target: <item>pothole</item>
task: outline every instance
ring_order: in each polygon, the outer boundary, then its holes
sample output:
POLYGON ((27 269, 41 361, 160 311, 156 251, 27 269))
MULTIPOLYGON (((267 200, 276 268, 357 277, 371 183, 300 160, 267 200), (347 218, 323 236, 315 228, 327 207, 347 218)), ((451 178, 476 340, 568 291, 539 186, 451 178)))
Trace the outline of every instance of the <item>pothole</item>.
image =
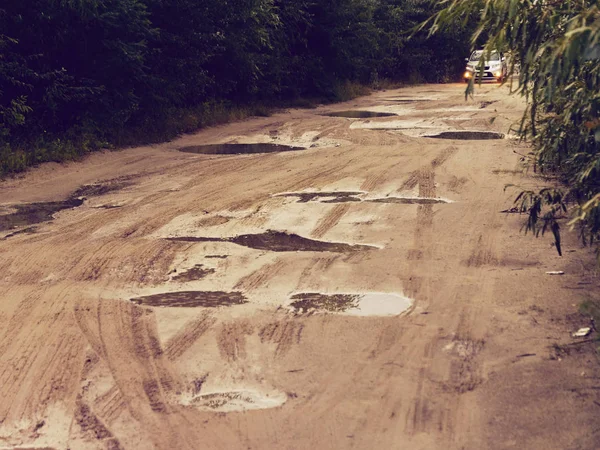
POLYGON ((198 280, 202 279, 211 274, 215 272, 215 268, 204 268, 203 264, 198 264, 191 268, 172 277, 172 280, 175 281, 185 282, 198 280))
POLYGON ((216 307, 238 305, 247 303, 246 297, 240 292, 206 291, 180 291, 178 292, 171 292, 156 294, 134 298, 130 300, 139 305, 155 307, 216 307))
POLYGON ((435 204, 446 204, 450 201, 443 199, 439 198, 417 197, 383 197, 381 198, 375 198, 364 200, 368 202, 379 203, 411 204, 418 204, 422 205, 435 204))
POLYGON ((298 147, 269 143, 261 143, 245 144, 230 143, 226 144, 212 144, 180 147, 178 150, 182 152, 201 154, 217 154, 224 155, 247 154, 272 153, 305 150, 305 147, 298 147))
POLYGON ((334 117, 352 118, 359 119, 365 118, 388 117, 394 116, 398 115, 394 113, 382 112, 364 111, 356 110, 352 110, 348 111, 344 111, 334 112, 322 114, 323 116, 334 117))
POLYGON ((294 197, 298 198, 298 203, 305 203, 315 201, 322 203, 364 202, 376 203, 403 204, 419 204, 423 205, 432 204, 443 204, 452 203, 448 200, 440 198, 418 197, 392 197, 394 196, 382 197, 364 198, 365 192, 347 191, 348 192, 341 191, 339 192, 294 192, 275 194, 272 197, 294 197))
POLYGON ((14 211, 8 214, 0 215, 0 231, 9 230, 20 226, 31 225, 51 220, 54 214, 62 210, 75 208, 81 205, 84 200, 76 198, 71 198, 67 200, 59 202, 50 202, 32 203, 12 206, 14 211))
POLYGON ((296 234, 269 230, 269 231, 259 234, 249 234, 226 238, 208 237, 177 237, 165 238, 168 240, 180 242, 227 242, 259 250, 267 250, 277 252, 302 251, 348 253, 377 249, 377 247, 368 245, 356 244, 339 243, 315 240, 303 237, 296 234))
POLYGON ((294 197, 298 198, 298 203, 306 203, 312 201, 318 200, 324 203, 358 202, 362 200, 355 196, 364 194, 364 192, 356 191, 338 191, 336 192, 291 192, 272 195, 275 197, 294 197))
POLYGON ((321 312, 333 313, 356 316, 392 316, 399 315, 407 311, 412 305, 412 300, 408 298, 397 294, 383 293, 348 294, 348 293, 329 294, 317 293, 301 293, 290 296, 292 301, 289 306, 296 314, 311 314, 321 312))
POLYGON ((263 393, 255 390, 244 389, 242 390, 234 390, 230 391, 206 393, 196 396, 188 403, 201 410, 219 412, 230 412, 274 408, 283 405, 287 399, 287 395, 280 392, 263 393))
POLYGON ((423 137, 442 139, 467 140, 485 140, 500 139, 504 139, 505 135, 501 133, 494 132, 480 131, 447 131, 434 135, 428 135, 423 137))

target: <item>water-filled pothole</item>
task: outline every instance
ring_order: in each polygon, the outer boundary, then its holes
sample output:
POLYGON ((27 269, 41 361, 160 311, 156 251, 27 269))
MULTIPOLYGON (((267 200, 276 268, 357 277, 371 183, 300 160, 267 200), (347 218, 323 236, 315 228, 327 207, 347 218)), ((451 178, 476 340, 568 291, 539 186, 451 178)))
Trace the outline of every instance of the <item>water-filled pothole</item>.
POLYGON ((357 110, 352 110, 348 111, 343 111, 327 113, 323 114, 323 116, 334 117, 352 118, 359 119, 365 118, 388 117, 394 116, 398 115, 394 113, 384 112, 363 111, 357 110))
POLYGON ((240 292, 206 291, 181 291, 177 292, 169 292, 139 297, 130 300, 139 305, 155 307, 215 307, 237 305, 247 303, 246 297, 240 292))
POLYGON ((354 191, 338 191, 336 192, 294 192, 275 194, 274 197, 294 197, 298 198, 298 203, 306 203, 312 201, 318 200, 324 203, 358 202, 362 199, 355 197, 358 195, 364 194, 364 192, 354 191))
POLYGON ((501 133, 494 132, 480 131, 447 131, 434 135, 424 136, 430 138, 446 139, 463 140, 485 140, 500 139, 504 139, 505 135, 501 133))
POLYGON ((168 240, 182 242, 227 242, 259 250, 266 250, 278 252, 299 251, 348 253, 376 249, 377 247, 368 245, 340 243, 321 241, 311 239, 300 236, 296 234, 269 230, 266 233, 241 235, 227 238, 205 237, 177 237, 165 238, 168 240))
POLYGON ((375 198, 364 200, 368 202, 379 203, 385 203, 408 204, 418 204, 422 205, 435 204, 442 204, 449 203, 449 201, 444 199, 439 198, 417 197, 384 197, 380 198, 375 198))
POLYGON ((304 147, 297 147, 278 144, 266 143, 240 144, 229 143, 227 144, 212 144, 180 147, 178 150, 182 152, 201 154, 214 154, 225 155, 248 154, 271 153, 306 150, 304 147))
POLYGON ((81 205, 84 199, 71 198, 67 200, 59 202, 50 202, 32 203, 13 206, 14 212, 8 214, 0 215, 0 231, 9 230, 16 227, 35 224, 51 220, 54 214, 62 210, 75 208, 81 205))
POLYGON ((202 264, 198 264, 193 267, 172 277, 172 280, 176 281, 185 282, 198 280, 202 279, 211 274, 215 272, 215 268, 205 268, 202 264))
POLYGON ((358 316, 392 316, 399 315, 407 311, 412 305, 412 300, 406 297, 397 294, 383 293, 348 294, 348 293, 329 294, 317 293, 300 293, 292 296, 290 306, 293 311, 298 314, 311 314, 320 312, 324 312, 358 316))
POLYGON ((253 390, 235 390, 229 391, 208 393, 196 396, 191 400, 190 404, 199 409, 207 411, 222 412, 230 412, 274 408, 282 405, 286 402, 287 398, 286 394, 279 392, 263 393, 253 390))

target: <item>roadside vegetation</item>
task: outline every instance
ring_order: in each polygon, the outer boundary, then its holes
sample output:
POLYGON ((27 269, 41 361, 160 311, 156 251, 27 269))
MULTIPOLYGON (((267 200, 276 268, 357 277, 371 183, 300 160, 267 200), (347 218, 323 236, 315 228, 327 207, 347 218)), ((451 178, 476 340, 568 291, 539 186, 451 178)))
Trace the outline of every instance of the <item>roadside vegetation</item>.
POLYGON ((163 141, 204 126, 271 112, 275 106, 311 106, 311 102, 345 100, 364 92, 364 85, 377 88, 391 82, 435 82, 451 80, 459 75, 469 48, 470 25, 448 29, 427 40, 427 32, 419 33, 408 43, 410 32, 436 9, 437 2, 424 0, 195 0, 34 0, 26 2, 9 1, 0 6, 0 175, 20 171, 39 162, 69 160, 97 149, 163 141))
MULTIPOLYGON (((452 28, 469 17, 478 17, 477 29, 472 36, 472 44, 486 42, 487 51, 498 50, 511 53, 510 75, 514 74, 516 81, 512 88, 526 97, 529 104, 518 130, 522 138, 532 143, 532 152, 526 159, 533 170, 548 177, 548 187, 535 191, 522 191, 516 200, 519 210, 529 215, 525 230, 536 234, 552 232, 558 252, 561 253, 560 224, 567 222, 577 230, 583 244, 596 244, 600 236, 600 2, 589 0, 451 0, 444 2, 444 9, 435 14, 425 26, 434 34, 452 28)), ((474 88, 470 85, 467 94, 474 88)))

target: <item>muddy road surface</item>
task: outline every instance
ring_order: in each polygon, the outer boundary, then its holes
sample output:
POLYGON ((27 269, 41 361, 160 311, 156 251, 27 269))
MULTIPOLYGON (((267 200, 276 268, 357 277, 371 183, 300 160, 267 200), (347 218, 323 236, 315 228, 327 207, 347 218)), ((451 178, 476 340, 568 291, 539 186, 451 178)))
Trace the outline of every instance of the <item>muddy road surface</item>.
POLYGON ((528 150, 508 132, 525 107, 504 88, 487 85, 465 102, 463 84, 422 86, 382 92, 339 105, 288 111, 206 130, 166 144, 95 154, 83 161, 65 165, 48 164, 0 184, 0 344, 0 448, 93 449, 476 449, 600 449, 598 366, 594 346, 570 335, 587 321, 578 312, 578 303, 597 287, 593 258, 569 236, 561 259, 548 238, 534 239, 519 232, 525 218, 507 213, 516 192, 504 186, 538 187, 544 181, 522 171, 519 154, 528 150), (547 275, 547 271, 564 271, 562 276, 547 275))

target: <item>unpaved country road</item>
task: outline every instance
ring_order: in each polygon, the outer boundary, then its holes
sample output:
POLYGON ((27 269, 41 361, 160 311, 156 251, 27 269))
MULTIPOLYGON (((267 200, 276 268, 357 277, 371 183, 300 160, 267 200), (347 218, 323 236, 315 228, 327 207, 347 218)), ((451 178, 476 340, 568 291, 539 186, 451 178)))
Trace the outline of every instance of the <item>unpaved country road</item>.
POLYGON ((585 293, 597 288, 593 259, 569 236, 561 259, 547 237, 537 240, 519 233, 524 217, 499 212, 510 207, 516 191, 503 189, 507 183, 533 188, 543 181, 521 172, 518 153, 528 149, 514 140, 447 140, 422 136, 459 130, 507 132, 523 111, 523 102, 495 86, 483 86, 473 100, 465 101, 463 84, 422 86, 382 92, 343 104, 286 112, 210 129, 166 144, 92 155, 81 163, 44 166, 0 185, 0 226, 0 293, 0 448, 103 449, 600 449, 598 365, 593 346, 574 344, 570 332, 587 323, 576 311, 585 293), (204 144, 257 142, 293 145, 307 150, 251 155, 210 155, 179 152, 177 148, 204 144), (31 216, 21 205, 85 196, 82 206, 56 212, 49 223, 6 225, 31 216), (327 112, 351 109, 397 113, 393 116, 356 119, 322 116, 327 112), (564 270, 564 276, 545 275, 550 270, 564 270))

